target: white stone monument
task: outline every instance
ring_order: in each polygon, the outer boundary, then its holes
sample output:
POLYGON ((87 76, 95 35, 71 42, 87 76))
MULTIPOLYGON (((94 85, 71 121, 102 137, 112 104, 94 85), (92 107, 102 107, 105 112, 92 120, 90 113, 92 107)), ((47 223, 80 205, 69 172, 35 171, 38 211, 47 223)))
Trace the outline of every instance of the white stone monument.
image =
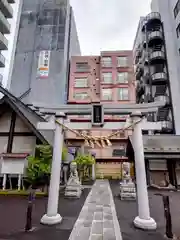
POLYGON ((77 169, 77 164, 74 162, 72 162, 70 168, 70 176, 68 181, 67 184, 65 191, 65 196, 71 198, 80 198, 82 192, 82 188, 81 184, 79 180, 77 169))

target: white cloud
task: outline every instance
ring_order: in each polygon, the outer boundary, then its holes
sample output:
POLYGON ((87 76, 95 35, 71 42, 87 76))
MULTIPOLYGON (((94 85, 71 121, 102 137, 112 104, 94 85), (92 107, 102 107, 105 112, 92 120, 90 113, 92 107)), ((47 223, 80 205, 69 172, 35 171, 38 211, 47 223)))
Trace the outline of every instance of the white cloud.
POLYGON ((150 0, 89 0, 71 0, 71 4, 74 10, 75 16, 78 32, 82 53, 82 54, 86 55, 93 54, 98 54, 102 50, 115 50, 130 49, 132 48, 140 16, 144 16, 150 12, 150 0))

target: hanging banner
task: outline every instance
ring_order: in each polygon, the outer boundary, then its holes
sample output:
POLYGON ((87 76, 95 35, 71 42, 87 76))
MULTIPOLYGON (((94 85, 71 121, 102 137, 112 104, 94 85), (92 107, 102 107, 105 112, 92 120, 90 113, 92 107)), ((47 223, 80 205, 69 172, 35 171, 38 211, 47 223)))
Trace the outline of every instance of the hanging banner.
POLYGON ((50 58, 50 51, 40 51, 39 56, 38 65, 37 74, 38 78, 48 78, 49 74, 49 70, 50 58))

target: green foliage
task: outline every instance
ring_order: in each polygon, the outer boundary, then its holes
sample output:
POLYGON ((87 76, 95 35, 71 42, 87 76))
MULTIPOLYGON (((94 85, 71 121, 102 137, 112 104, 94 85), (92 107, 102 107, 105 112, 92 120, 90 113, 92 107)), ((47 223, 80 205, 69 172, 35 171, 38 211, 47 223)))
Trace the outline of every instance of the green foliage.
POLYGON ((29 156, 28 159, 28 166, 26 170, 26 177, 27 175, 26 182, 30 184, 29 185, 33 186, 33 188, 38 188, 39 186, 43 186, 48 185, 49 181, 50 173, 50 169, 51 167, 50 162, 46 161, 48 162, 45 161, 41 158, 36 157, 32 156, 29 156))
MULTIPOLYGON (((42 159, 46 162, 49 162, 50 163, 52 159, 53 151, 53 150, 52 146, 48 145, 37 145, 36 147, 36 151, 35 156, 42 159)), ((63 147, 62 156, 62 160, 63 162, 66 158, 68 151, 66 147, 63 147)))
POLYGON ((68 149, 65 147, 63 147, 62 156, 62 161, 65 161, 68 153, 68 149))
MULTIPOLYGON (((49 184, 50 172, 51 172, 52 152, 53 150, 51 146, 49 145, 37 145, 35 151, 35 156, 29 156, 28 159, 28 166, 26 170, 26 177, 27 175, 25 182, 26 187, 32 186, 33 188, 37 188, 41 186, 43 187, 44 186, 49 184)), ((63 148, 62 156, 62 160, 63 162, 66 158, 67 154, 67 149, 65 148, 63 148)))
POLYGON ((74 161, 78 164, 77 165, 83 166, 81 165, 93 165, 95 162, 95 160, 93 156, 89 155, 83 155, 79 154, 75 159, 74 161))
POLYGON ((74 161, 75 163, 76 161, 79 176, 81 181, 82 181, 86 179, 90 178, 91 174, 91 167, 95 162, 95 158, 89 154, 90 155, 84 155, 78 154, 74 161))

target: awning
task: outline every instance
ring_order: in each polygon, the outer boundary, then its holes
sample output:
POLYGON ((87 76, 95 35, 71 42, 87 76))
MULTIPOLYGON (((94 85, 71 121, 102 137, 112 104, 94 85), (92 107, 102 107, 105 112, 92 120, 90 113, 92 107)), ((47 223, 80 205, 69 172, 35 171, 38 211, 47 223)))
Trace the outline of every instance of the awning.
MULTIPOLYGON (((175 154, 180 156, 180 136, 174 135, 143 135, 144 152, 145 154, 152 153, 153 155, 157 153, 161 153, 161 155, 157 155, 162 157, 162 154, 166 154, 165 155, 169 153, 170 154, 172 153, 174 157, 175 154)), ((132 141, 132 136, 130 136, 129 139, 132 146, 133 146, 132 141)), ((172 155, 170 155, 171 157, 172 159, 172 155)))

